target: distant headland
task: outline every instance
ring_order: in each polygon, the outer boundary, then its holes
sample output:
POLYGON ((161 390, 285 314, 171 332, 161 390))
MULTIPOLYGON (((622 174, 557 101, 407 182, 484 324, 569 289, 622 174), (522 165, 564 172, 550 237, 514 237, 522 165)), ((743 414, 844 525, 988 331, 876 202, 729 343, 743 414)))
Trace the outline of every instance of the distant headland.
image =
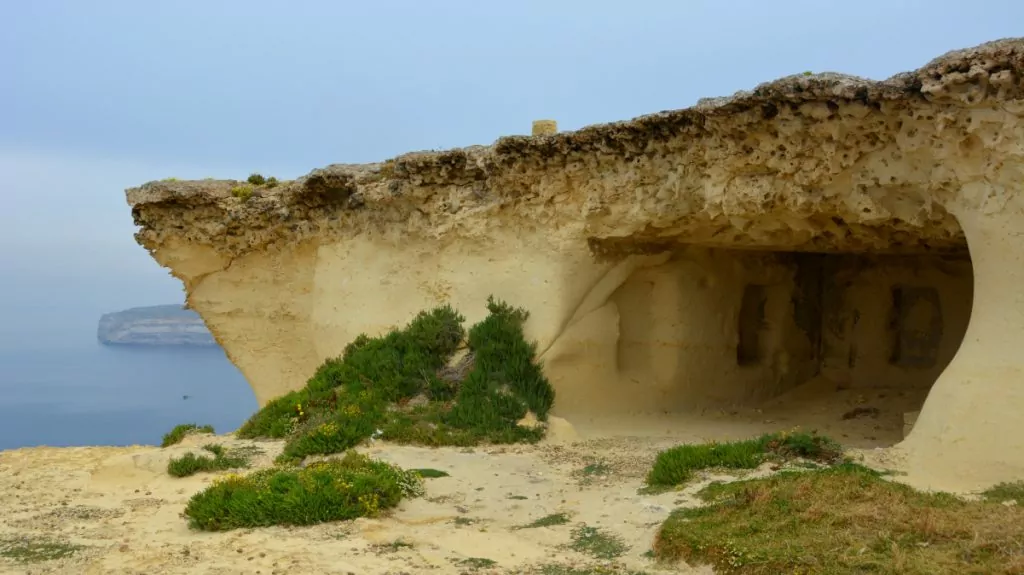
POLYGON ((193 346, 216 347, 217 343, 198 314, 177 304, 130 308, 122 311, 104 314, 99 321, 97 335, 99 342, 105 345, 183 346, 193 346))

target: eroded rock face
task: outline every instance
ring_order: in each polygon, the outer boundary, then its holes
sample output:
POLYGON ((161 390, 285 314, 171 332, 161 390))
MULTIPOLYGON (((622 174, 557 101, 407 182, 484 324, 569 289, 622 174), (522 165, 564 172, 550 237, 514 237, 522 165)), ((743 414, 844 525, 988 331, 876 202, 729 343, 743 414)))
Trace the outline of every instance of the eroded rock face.
MULTIPOLYGON (((1012 414, 1024 409, 1023 369, 1014 342, 1024 331, 1024 240, 1024 196, 1018 191, 1024 179, 1024 39, 1007 39, 944 55, 921 68, 880 82, 834 74, 787 77, 726 98, 703 100, 693 107, 555 135, 501 138, 491 146, 408 154, 379 164, 329 166, 273 188, 257 187, 248 200, 234 196, 235 181, 151 182, 127 192, 141 243, 187 287, 188 300, 251 383, 261 403, 302 385, 317 365, 361 332, 379 333, 429 306, 451 301, 471 322, 483 316, 488 294, 530 309, 529 335, 537 340, 561 410, 675 407, 754 401, 777 395, 820 372, 857 381, 857 356, 873 345, 848 345, 858 338, 883 341, 852 326, 833 332, 850 360, 829 359, 826 318, 849 307, 839 303, 807 306, 809 287, 836 280, 794 254, 903 257, 935 264, 899 281, 932 285, 950 310, 970 309, 971 287, 961 267, 938 260, 973 258, 973 312, 926 324, 936 337, 903 337, 902 341, 933 341, 937 355, 927 367, 934 374, 945 367, 904 445, 929 485, 958 480, 977 485, 1024 472, 1024 439, 1012 414), (737 352, 745 336, 744 285, 765 285, 759 316, 770 324, 751 352, 737 352), (966 331, 958 354, 952 336, 966 331)), ((872 373, 898 378, 894 356, 877 343, 872 373)), ((861 262, 849 269, 876 271, 886 266, 861 262)), ((879 290, 895 289, 897 283, 879 280, 879 290)), ((837 284, 832 292, 854 294, 850 287, 837 284)))

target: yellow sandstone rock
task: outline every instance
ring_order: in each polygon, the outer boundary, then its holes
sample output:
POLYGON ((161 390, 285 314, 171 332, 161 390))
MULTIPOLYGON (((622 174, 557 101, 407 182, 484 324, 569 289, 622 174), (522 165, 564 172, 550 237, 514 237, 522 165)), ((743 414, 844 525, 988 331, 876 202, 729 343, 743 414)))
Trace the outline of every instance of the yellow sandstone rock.
POLYGON ((729 97, 703 100, 693 107, 570 132, 534 125, 545 137, 503 137, 490 146, 404 155, 380 164, 329 166, 273 188, 257 187, 248 200, 232 196, 233 181, 151 182, 127 192, 141 243, 185 285, 189 301, 250 382, 261 404, 303 384, 318 364, 360 333, 378 334, 435 304, 450 302, 473 322, 485 316, 489 294, 531 311, 528 326, 557 394, 555 413, 562 416, 633 411, 671 412, 759 404, 815 379, 842 389, 884 389, 921 398, 923 406, 909 436, 901 444, 913 481, 937 488, 979 487, 1024 477, 1024 231, 1024 40, 1007 39, 947 54, 917 70, 879 82, 837 74, 790 76, 729 97))

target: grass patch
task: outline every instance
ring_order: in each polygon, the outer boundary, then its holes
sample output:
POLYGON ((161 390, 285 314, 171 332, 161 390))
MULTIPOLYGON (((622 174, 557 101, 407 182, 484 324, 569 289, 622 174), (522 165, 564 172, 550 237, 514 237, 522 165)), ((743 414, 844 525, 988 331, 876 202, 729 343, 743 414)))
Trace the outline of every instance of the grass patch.
POLYGON ((543 437, 543 428, 522 426, 516 424, 530 411, 544 422, 555 395, 535 359, 535 346, 524 339, 522 328, 528 312, 488 299, 489 316, 466 332, 462 325, 464 318, 448 305, 419 313, 406 327, 375 338, 362 335, 347 345, 342 355, 323 363, 304 388, 272 401, 242 425, 237 436, 245 438, 288 438, 279 463, 297 462, 310 455, 342 452, 373 436, 394 442, 438 446, 466 446, 484 443, 535 442, 543 437), (460 380, 442 379, 441 375, 464 338, 472 355, 472 365, 460 380))
POLYGON ((982 492, 982 497, 987 500, 996 502, 1015 501, 1024 505, 1024 481, 1016 481, 1018 482, 1002 483, 998 484, 982 492))
POLYGON ((621 556, 628 551, 628 547, 616 536, 605 533, 595 527, 582 525, 572 530, 570 548, 576 551, 587 554, 599 559, 611 560, 621 556))
POLYGON ((214 434, 215 432, 213 427, 209 425, 200 426, 194 423, 176 425, 172 430, 163 436, 162 440, 161 447, 168 447, 180 443, 188 434, 199 433, 214 434))
POLYGON ((17 537, 0 539, 0 556, 20 563, 35 563, 67 558, 86 548, 82 546, 60 541, 45 538, 17 537))
POLYGON ((420 477, 425 478, 437 478, 448 477, 451 475, 445 471, 429 468, 421 468, 419 469, 413 469, 410 471, 417 473, 420 477))
POLYGON ((582 486, 588 486, 594 483, 595 480, 606 478, 613 472, 613 468, 605 462, 601 461, 595 461, 588 464, 576 473, 579 477, 579 484, 582 486))
POLYGON ((801 458, 827 463, 837 462, 842 456, 841 446, 829 438, 812 433, 796 432, 781 432, 764 435, 754 439, 723 443, 691 444, 677 446, 659 453, 653 467, 647 477, 647 485, 653 488, 668 488, 685 483, 691 479, 695 471, 707 469, 753 469, 770 460, 781 460, 801 458))
POLYGON ((240 450, 227 451, 223 446, 212 444, 206 444, 202 449, 208 452, 213 456, 200 455, 190 452, 178 458, 172 458, 168 464, 167 471, 169 475, 176 477, 185 477, 201 472, 210 472, 247 467, 249 463, 249 457, 240 450))
POLYGON ((458 564, 469 569, 474 571, 476 570, 490 568, 496 566, 497 562, 488 558, 470 557, 459 561, 458 564))
POLYGON ((570 520, 568 515, 564 513, 558 513, 556 514, 551 514, 524 525, 512 528, 516 530, 525 529, 557 526, 567 524, 570 520))
POLYGON ((241 184, 231 188, 230 192, 232 196, 243 201, 248 201, 252 196, 254 192, 254 187, 249 184, 241 184))
POLYGON ((374 517, 398 504, 403 497, 422 495, 422 483, 418 476, 386 463, 349 451, 344 458, 314 463, 304 468, 272 468, 260 470, 245 476, 233 475, 217 478, 211 486, 193 496, 186 506, 185 513, 191 527, 212 532, 238 528, 277 525, 306 525, 365 517, 374 517))
POLYGON ((587 465, 583 468, 582 473, 583 477, 605 476, 610 474, 612 470, 611 466, 603 462, 596 462, 587 465))
POLYGON ((536 575, 647 575, 645 572, 635 571, 613 566, 587 566, 581 567, 556 564, 549 564, 540 567, 539 570, 531 571, 536 575))
POLYGON ((783 573, 889 573, 902 575, 944 573, 979 574, 1024 572, 1024 510, 990 502, 968 502, 947 494, 923 493, 885 479, 881 473, 846 462, 835 467, 811 471, 786 471, 768 478, 713 484, 698 493, 709 505, 675 511, 660 529, 654 547, 658 559, 710 564, 721 572, 760 575, 783 573))
POLYGON ((379 553, 394 553, 404 549, 411 549, 415 546, 413 544, 400 538, 389 543, 374 545, 373 548, 379 553))

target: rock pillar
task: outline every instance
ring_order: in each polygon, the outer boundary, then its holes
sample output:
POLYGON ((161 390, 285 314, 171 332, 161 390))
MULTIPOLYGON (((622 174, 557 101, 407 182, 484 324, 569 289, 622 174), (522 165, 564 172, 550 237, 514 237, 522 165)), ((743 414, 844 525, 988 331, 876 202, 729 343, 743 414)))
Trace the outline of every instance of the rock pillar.
POLYGON ((1017 205, 1015 192, 1009 192, 1010 201, 1001 206, 956 210, 965 233, 974 268, 974 296, 970 321, 959 351, 933 387, 910 434, 898 447, 907 453, 908 482, 920 487, 943 490, 966 490, 983 489, 999 482, 1024 480, 1024 206, 1017 205))

